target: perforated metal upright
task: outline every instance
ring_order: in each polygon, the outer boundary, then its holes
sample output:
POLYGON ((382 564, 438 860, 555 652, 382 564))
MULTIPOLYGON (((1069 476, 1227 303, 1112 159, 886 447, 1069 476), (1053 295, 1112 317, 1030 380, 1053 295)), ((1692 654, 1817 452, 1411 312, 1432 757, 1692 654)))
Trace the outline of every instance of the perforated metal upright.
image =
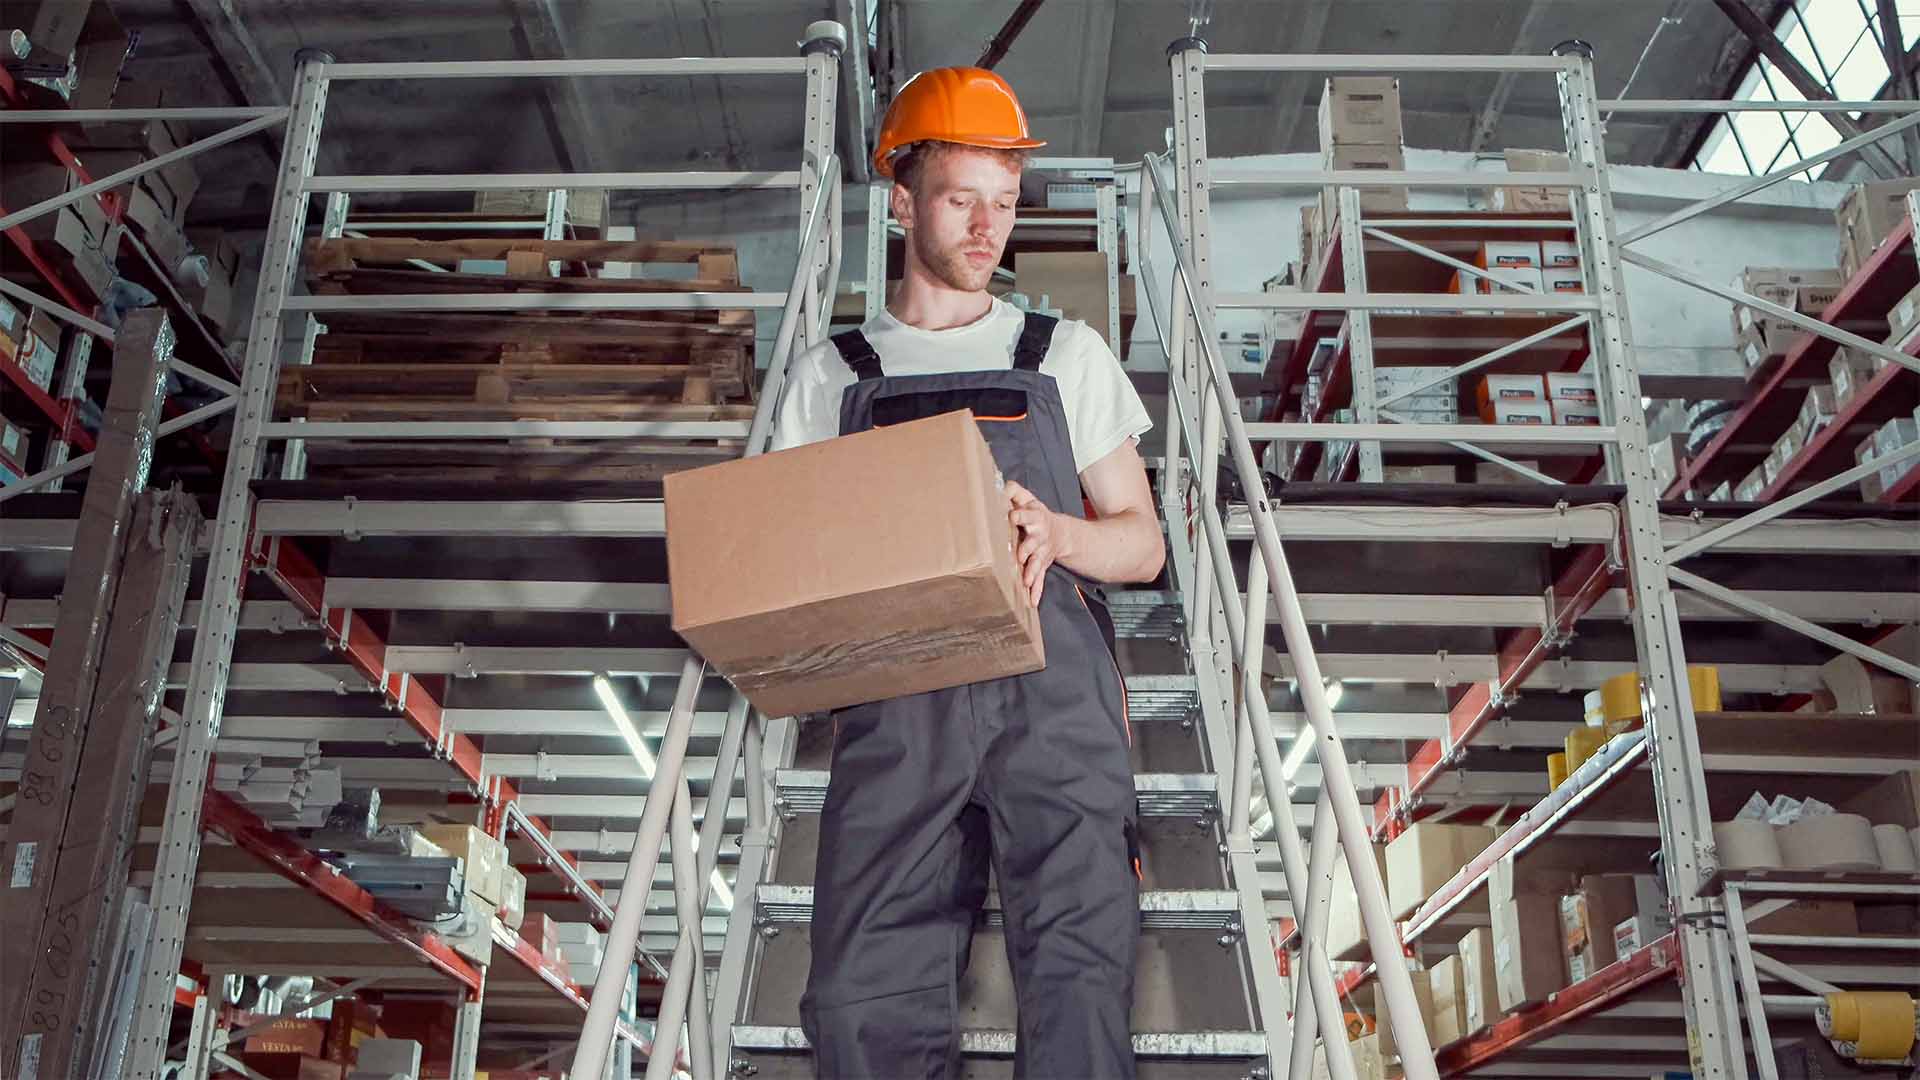
POLYGON ((1614 209, 1591 57, 1569 52, 1557 80, 1569 154, 1576 169, 1589 171, 1587 185, 1572 192, 1588 286, 1600 303, 1590 333, 1608 419, 1617 435, 1609 453, 1625 490, 1622 552, 1633 602, 1631 620, 1640 663, 1664 867, 1684 961, 1681 981, 1694 1075, 1701 1080, 1746 1080, 1728 937, 1711 924, 1712 905, 1698 891, 1717 868, 1705 778, 1675 599, 1668 578, 1658 503, 1659 491, 1650 459, 1638 369, 1634 361, 1623 274, 1616 247, 1614 209))
POLYGON ((201 807, 220 723, 248 559, 253 500, 251 487, 263 459, 262 425, 270 418, 282 335, 281 305, 292 289, 307 215, 304 185, 313 172, 326 97, 323 59, 307 58, 297 72, 247 347, 240 396, 218 503, 173 768, 154 871, 151 904, 154 916, 144 975, 140 981, 128 1062, 131 1074, 142 1079, 158 1076, 166 1052, 201 840, 201 807))

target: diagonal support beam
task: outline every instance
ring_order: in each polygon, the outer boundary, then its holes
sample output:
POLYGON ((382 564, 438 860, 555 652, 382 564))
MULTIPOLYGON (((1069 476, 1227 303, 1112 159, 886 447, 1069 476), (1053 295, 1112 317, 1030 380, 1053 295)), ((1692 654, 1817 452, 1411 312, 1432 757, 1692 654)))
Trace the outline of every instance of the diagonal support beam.
MULTIPOLYGON (((1484 149, 1493 138, 1519 74, 1510 70, 1499 74, 1492 92, 1476 119, 1469 143, 1469 152, 1477 153, 1484 149)), ((1543 0, 1535 0, 1528 7, 1515 34, 1508 52, 1517 55, 1523 54, 1536 36, 1543 16, 1550 5, 1543 0)))
POLYGON ((287 95, 281 80, 274 73, 263 52, 243 22, 236 5, 228 0, 185 0, 185 6, 239 91, 244 104, 251 107, 287 105, 287 95))
POLYGON ((1673 583, 1688 587, 1728 606, 1789 629, 1913 681, 1920 682, 1920 666, 1905 661, 1811 622, 1717 584, 1690 572, 1669 565, 1667 575, 1673 583))
MULTIPOLYGON (((1834 96, 1824 82, 1810 73, 1779 39, 1770 26, 1742 0, 1713 0, 1714 4, 1744 33, 1802 96, 1811 101, 1833 101, 1834 96)), ((1861 148, 1862 159, 1884 179, 1902 176, 1906 170, 1877 145, 1861 148)), ((1864 130, 1844 114, 1823 112, 1818 114, 1843 139, 1857 138, 1864 130)))
MULTIPOLYGON (((545 79, 545 98, 541 109, 557 156, 564 170, 578 172, 602 172, 600 148, 606 144, 593 110, 584 93, 583 80, 576 78, 545 79)), ((517 43, 529 60, 563 60, 572 59, 555 0, 509 0, 517 43)))
MULTIPOLYGON (((1281 118, 1275 152, 1286 153, 1291 151, 1294 139, 1304 118, 1313 112, 1307 101, 1309 91, 1313 88, 1314 73, 1306 70, 1282 75, 1277 92, 1275 114, 1281 118)), ((1334 0, 1313 0, 1305 5, 1297 5, 1300 15, 1297 33, 1284 44, 1284 51, 1319 53, 1334 0)))

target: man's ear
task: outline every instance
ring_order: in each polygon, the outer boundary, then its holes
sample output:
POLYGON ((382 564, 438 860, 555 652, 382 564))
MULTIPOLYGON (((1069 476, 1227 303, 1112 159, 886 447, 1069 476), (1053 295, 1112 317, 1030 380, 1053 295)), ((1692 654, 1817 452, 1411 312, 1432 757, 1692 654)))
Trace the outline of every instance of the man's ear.
POLYGON ((905 228, 915 228, 913 192, 899 183, 893 183, 889 195, 890 207, 894 218, 905 228))

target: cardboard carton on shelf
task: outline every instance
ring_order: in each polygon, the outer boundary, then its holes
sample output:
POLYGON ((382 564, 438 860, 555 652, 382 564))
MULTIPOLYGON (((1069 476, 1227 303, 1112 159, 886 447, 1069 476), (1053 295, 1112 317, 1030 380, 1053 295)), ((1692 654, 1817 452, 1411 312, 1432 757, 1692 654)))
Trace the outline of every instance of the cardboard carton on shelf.
POLYGON ((1534 425, 1547 426, 1554 423, 1553 408, 1547 401, 1525 400, 1498 400, 1482 407, 1481 416, 1485 422, 1506 425, 1534 425))
MULTIPOLYGON (((1487 195, 1488 205, 1497 212, 1536 213, 1570 213, 1570 202, 1568 189, 1525 184, 1522 177, 1512 184, 1492 188, 1487 195)), ((1509 173, 1522 174, 1529 172, 1555 172, 1570 171, 1571 165, 1567 154, 1548 150, 1508 149, 1503 156, 1509 173)))
MULTIPOLYGON (((1328 171, 1405 171, 1404 149, 1396 145, 1344 144, 1322 149, 1322 166, 1328 171)), ((1404 187, 1382 184, 1378 185, 1357 185, 1360 207, 1364 213, 1393 213, 1408 209, 1408 193, 1404 187)), ((1323 225, 1327 227, 1338 218, 1338 187, 1322 188, 1320 196, 1320 214, 1323 225)))
POLYGON ((1476 400, 1483 408, 1495 401, 1510 401, 1543 402, 1547 400, 1546 384, 1540 375, 1510 374, 1490 374, 1482 376, 1476 386, 1476 400))
POLYGON ((1783 325, 1758 326, 1743 333, 1736 343, 1746 369, 1749 383, 1757 382, 1769 376, 1787 354, 1802 333, 1799 329, 1783 325))
POLYGON ((1897 347, 1897 343, 1905 339, 1916 326, 1920 326, 1920 284, 1911 289, 1890 309, 1888 317, 1889 335, 1886 342, 1897 347))
POLYGON ((327 1024, 324 1020, 287 1017, 265 1018, 256 1016, 248 1022, 248 1027, 255 1021, 270 1019, 266 1026, 247 1036, 242 1049, 249 1053, 292 1054, 320 1057, 324 1056, 327 1038, 327 1024))
POLYGON ((1840 259, 1842 273, 1849 278, 1862 266, 1882 242, 1906 218, 1905 199, 1906 193, 1920 186, 1920 180, 1907 178, 1896 180, 1855 185, 1834 212, 1840 233, 1840 259))
POLYGON ((1542 264, 1542 245, 1533 241, 1485 241, 1477 246, 1472 261, 1474 265, 1483 269, 1521 267, 1540 268, 1542 264))
POLYGON ((1539 1001, 1567 985, 1566 966, 1562 955, 1559 909, 1562 882, 1558 875, 1546 873, 1517 874, 1512 856, 1495 861, 1488 886, 1494 964, 1500 1009, 1505 1013, 1539 1001))
POLYGON ((239 1056, 240 1061, 255 1074, 268 1080, 343 1080, 346 1074, 346 1066, 342 1063, 296 1053, 266 1053, 242 1052, 239 1056))
POLYGON ((1458 954, 1460 965, 1459 1001, 1464 1037, 1476 1035, 1492 1025, 1502 1014, 1498 998, 1498 975, 1495 965, 1491 928, 1477 927, 1462 937, 1458 954))
POLYGON ((1034 671, 1046 665, 1038 618, 1019 581, 1002 478, 972 413, 961 411, 668 476, 665 483, 668 557, 672 583, 673 627, 768 716, 802 714, 1034 671))
POLYGON ((1436 1050, 1460 1041, 1466 1034, 1463 992, 1463 965, 1461 956, 1455 954, 1443 958, 1431 968, 1429 985, 1433 1011, 1429 1030, 1431 1042, 1436 1050))
POLYGON ((1848 346, 1838 346, 1828 365, 1829 380, 1833 390, 1836 411, 1849 405, 1860 388, 1872 379, 1875 370, 1875 358, 1848 346))
POLYGON ((33 310, 26 316, 24 332, 17 350, 16 362, 24 369, 30 381, 43 390, 50 388, 57 364, 61 337, 61 323, 45 311, 33 310))
POLYGON ((1582 876, 1578 889, 1561 898, 1560 913, 1564 952, 1570 979, 1576 982, 1589 977, 1618 960, 1615 928, 1641 911, 1664 911, 1664 900, 1652 875, 1607 874, 1582 876))
POLYGON ((490 914, 497 910, 501 902, 508 860, 505 845, 482 829, 473 826, 432 824, 420 827, 419 832, 426 839, 449 854, 464 860, 466 889, 486 903, 490 914))
MULTIPOLYGON (((1409 971, 1424 1030, 1430 1044, 1435 1043, 1435 1033, 1437 1005, 1431 986, 1432 970, 1409 971)), ((1385 1008, 1383 997, 1376 992, 1376 1030, 1373 1037, 1377 1039, 1379 1052, 1383 1060, 1390 1062, 1396 1061, 1402 1053, 1394 1031, 1394 1026, 1385 1008)))
MULTIPOLYGON (((1362 960, 1371 954, 1359 913, 1357 895, 1350 870, 1343 853, 1336 858, 1329 904, 1326 943, 1329 955, 1336 960, 1362 960)), ((1386 875, 1384 846, 1374 845, 1372 849, 1382 878, 1386 875)))
MULTIPOLYGON (((1536 482, 1497 463, 1482 461, 1474 465, 1474 484, 1531 484, 1536 482)), ((1517 464, 1536 471, 1540 470, 1541 462, 1537 460, 1510 459, 1517 464)))
MULTIPOLYGON (((1385 858, 1390 911, 1396 919, 1405 919, 1494 840, 1493 831, 1486 826, 1419 822, 1410 826, 1387 846, 1385 858)), ((1468 913, 1486 911, 1485 892, 1477 891, 1459 910, 1468 913)))
POLYGON ((1548 400, 1592 404, 1597 403, 1598 395, 1597 379, 1593 374, 1577 372, 1550 372, 1545 376, 1548 400))
POLYGON ((1581 266, 1580 248, 1578 244, 1570 241, 1544 240, 1540 242, 1541 256, 1541 268, 1546 269, 1556 269, 1577 268, 1581 266))
POLYGON ((1321 148, 1352 144, 1400 146, 1404 142, 1399 79, 1388 76, 1330 77, 1325 82, 1318 111, 1319 139, 1321 148))
POLYGON ((1556 268, 1542 271, 1542 292, 1556 294, 1582 294, 1586 291, 1585 287, 1584 272, 1578 267, 1556 268))
POLYGON ((1733 501, 1740 502, 1755 501, 1770 481, 1763 464, 1747 473, 1734 488, 1732 492, 1733 501))

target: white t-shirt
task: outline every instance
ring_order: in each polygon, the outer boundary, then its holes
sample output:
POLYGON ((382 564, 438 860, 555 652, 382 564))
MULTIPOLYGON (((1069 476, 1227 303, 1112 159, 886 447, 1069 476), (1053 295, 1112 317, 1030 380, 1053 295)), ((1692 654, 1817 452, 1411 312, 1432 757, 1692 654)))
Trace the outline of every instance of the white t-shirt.
MULTIPOLYGON (((1078 473, 1151 428, 1153 424, 1138 394, 1105 341, 1083 321, 1060 320, 1039 371, 1057 381, 1078 473)), ((1024 324, 1024 312, 997 297, 983 318, 962 327, 929 331, 905 324, 885 311, 862 327, 887 376, 920 375, 1012 368, 1014 348, 1024 324)), ((806 351, 791 363, 771 438, 771 449, 785 449, 838 436, 843 391, 857 379, 830 341, 806 351)))

